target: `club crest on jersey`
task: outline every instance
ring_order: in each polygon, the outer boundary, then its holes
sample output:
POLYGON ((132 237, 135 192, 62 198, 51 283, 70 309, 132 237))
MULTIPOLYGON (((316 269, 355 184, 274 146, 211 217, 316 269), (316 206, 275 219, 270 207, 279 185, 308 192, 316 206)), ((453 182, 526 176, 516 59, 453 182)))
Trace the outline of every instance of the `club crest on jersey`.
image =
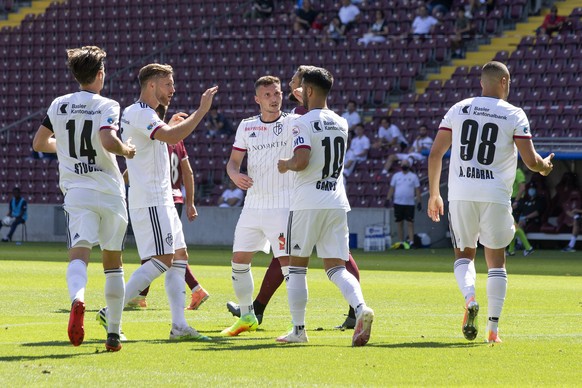
POLYGON ((67 115, 68 113, 67 108, 69 104, 68 102, 64 102, 64 103, 59 104, 58 111, 57 110, 57 115, 67 115))
POLYGON ((166 238, 165 237, 165 242, 170 246, 174 245, 173 244, 173 235, 170 233, 169 232, 166 238))
POLYGON ((274 134, 277 136, 279 136, 283 131, 283 124, 279 122, 278 122, 274 125, 273 130, 274 134))
POLYGON ((312 121, 311 123, 312 129, 314 133, 322 132, 323 130, 323 128, 321 128, 321 124, 320 121, 312 121))
POLYGON ((471 113, 471 105, 466 105, 462 107, 460 113, 462 115, 470 115, 471 113))

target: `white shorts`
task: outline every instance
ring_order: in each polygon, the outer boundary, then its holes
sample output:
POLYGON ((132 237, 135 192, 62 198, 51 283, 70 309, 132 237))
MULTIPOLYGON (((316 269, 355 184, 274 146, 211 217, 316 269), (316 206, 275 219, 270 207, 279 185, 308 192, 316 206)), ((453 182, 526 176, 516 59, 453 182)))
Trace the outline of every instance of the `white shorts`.
POLYGON ((314 210, 296 210, 289 213, 288 229, 289 227, 287 251, 293 256, 300 257, 309 257, 315 246, 318 258, 337 258, 348 261, 349 257, 349 232, 347 222, 347 212, 343 209, 326 209, 314 210))
POLYGON ((141 259, 169 254, 174 254, 177 249, 185 248, 186 246, 181 222, 175 206, 156 206, 154 207, 130 209, 130 216, 139 255, 141 259))
POLYGON ((498 249, 506 247, 510 243, 513 238, 515 233, 514 222, 510 204, 505 205, 497 203, 449 200, 449 224, 453 246, 462 250, 466 248, 477 248, 477 240, 485 247, 493 249, 498 249))
POLYGON ((253 252, 262 251, 268 254, 271 246, 275 258, 286 256, 285 247, 287 239, 287 224, 289 213, 288 208, 276 209, 251 209, 243 208, 236 226, 234 237, 233 252, 253 252))
POLYGON ((91 248, 96 245, 100 245, 101 250, 119 251, 123 250, 128 221, 126 202, 123 197, 104 193, 94 190, 78 188, 68 190, 65 196, 63 206, 67 223, 67 248, 82 247, 91 248))

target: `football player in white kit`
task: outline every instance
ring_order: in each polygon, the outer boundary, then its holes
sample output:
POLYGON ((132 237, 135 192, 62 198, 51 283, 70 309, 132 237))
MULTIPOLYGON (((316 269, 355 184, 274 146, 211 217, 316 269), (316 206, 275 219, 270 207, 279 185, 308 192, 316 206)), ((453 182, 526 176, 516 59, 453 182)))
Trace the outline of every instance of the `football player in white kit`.
POLYGON ((476 275, 474 262, 478 240, 483 245, 488 271, 487 289, 488 305, 488 316, 486 341, 492 344, 501 342, 498 333, 498 323, 506 296, 507 284, 507 275, 505 267, 505 249, 515 234, 510 199, 515 178, 518 152, 529 169, 545 176, 551 173, 553 153, 543 159, 534 149, 529 123, 524 110, 507 103, 510 87, 510 75, 506 65, 495 61, 483 65, 481 77, 482 95, 460 101, 451 108, 443 118, 429 156, 428 165, 429 187, 428 216, 437 223, 445 211, 439 188, 443 155, 451 148, 448 184, 449 215, 451 236, 455 254, 454 273, 465 300, 465 313, 461 330, 467 340, 476 339, 478 331, 477 318, 479 306, 475 299, 475 283, 476 275))
POLYGON ((117 102, 101 96, 105 78, 104 60, 107 54, 95 45, 67 50, 68 66, 80 86, 80 91, 56 98, 49 107, 46 117, 34 137, 33 146, 35 151, 56 153, 59 161, 59 183, 64 196, 64 209, 67 222, 67 239, 69 262, 66 278, 72 306, 68 326, 69 339, 74 346, 79 346, 84 338, 85 289, 87 284, 87 267, 92 247, 99 244, 102 250, 103 269, 106 277, 105 298, 112 311, 107 331, 106 350, 117 351, 121 349, 119 334, 125 289, 122 264, 122 250, 128 221, 123 180, 115 156, 120 155, 130 159, 134 157, 136 149, 129 141, 124 144, 117 136, 120 108, 117 102))
POLYGON ((182 253, 186 248, 182 227, 172 196, 170 176, 170 166, 167 143, 175 144, 189 135, 198 125, 210 108, 217 87, 208 88, 202 95, 199 108, 191 115, 172 127, 165 123, 154 110, 160 105, 168 106, 175 91, 172 66, 157 64, 149 64, 140 69, 138 77, 141 88, 140 99, 124 110, 121 119, 122 136, 133 139, 139 151, 135 158, 127 163, 130 186, 129 191, 129 209, 138 251, 141 259, 152 258, 134 272, 126 285, 126 302, 135 297, 157 277, 166 271, 165 284, 172 317, 171 340, 191 339, 198 340, 209 339, 189 326, 184 316, 184 279, 188 256, 182 253))
POLYGON ((360 285, 355 277, 346 270, 345 263, 348 259, 349 251, 349 232, 347 222, 347 213, 350 208, 343 183, 342 174, 348 134, 348 126, 346 120, 327 108, 327 97, 333 84, 333 77, 326 69, 313 67, 304 72, 302 82, 302 102, 309 112, 293 121, 293 157, 278 161, 278 169, 283 175, 289 171, 296 171, 288 221, 288 239, 286 249, 290 257, 287 289, 293 328, 290 332, 277 338, 278 343, 307 342, 308 338, 305 329, 305 318, 308 293, 306 277, 309 258, 315 246, 318 256, 323 259, 323 264, 329 279, 340 289, 345 299, 356 310, 356 324, 351 346, 363 346, 369 341, 374 312, 365 303, 360 285))
MULTIPOLYGON (((280 262, 278 258, 273 257, 271 262, 267 269, 263 278, 259 292, 253 302, 253 310, 257 318, 259 326, 261 324, 264 316, 264 312, 271 298, 284 280, 280 262)), ((305 114, 307 111, 302 104, 301 87, 302 75, 310 66, 300 64, 289 83, 291 91, 288 96, 289 100, 298 105, 290 112, 300 115, 305 114)), ((355 328, 356 318, 354 309, 350 305, 348 313, 343 323, 334 328, 342 330, 355 328)), ((346 263, 347 270, 355 276, 358 281, 360 277, 359 269, 350 252, 349 259, 346 263)), ((240 317, 240 305, 230 301, 226 304, 228 311, 235 316, 240 317)))
POLYGON ((260 115, 242 120, 237 130, 231 155, 226 170, 231 179, 240 189, 248 191, 235 231, 232 262, 232 284, 240 305, 240 318, 231 326, 223 330, 223 334, 235 336, 244 331, 255 331, 259 323, 253 308, 254 285, 251 270, 252 258, 257 251, 269 252, 269 246, 273 251, 273 256, 279 260, 284 278, 288 275, 288 256, 285 251, 287 236, 287 222, 293 175, 279 175, 277 168, 277 160, 291 156, 291 136, 290 123, 295 116, 281 111, 283 97, 280 78, 272 76, 262 76, 255 83, 255 100, 260 108, 260 115), (241 172, 241 163, 247 154, 247 174, 241 172))

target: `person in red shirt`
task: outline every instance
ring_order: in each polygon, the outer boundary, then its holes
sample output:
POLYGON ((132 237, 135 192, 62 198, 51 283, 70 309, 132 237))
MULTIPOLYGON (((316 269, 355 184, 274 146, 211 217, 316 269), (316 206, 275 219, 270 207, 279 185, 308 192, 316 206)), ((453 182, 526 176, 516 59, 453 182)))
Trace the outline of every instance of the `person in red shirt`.
POLYGON ((567 17, 563 16, 558 16, 558 11, 556 6, 552 6, 549 14, 546 15, 542 24, 537 30, 538 35, 546 34, 551 37, 554 32, 558 32, 559 33, 567 19, 567 17))

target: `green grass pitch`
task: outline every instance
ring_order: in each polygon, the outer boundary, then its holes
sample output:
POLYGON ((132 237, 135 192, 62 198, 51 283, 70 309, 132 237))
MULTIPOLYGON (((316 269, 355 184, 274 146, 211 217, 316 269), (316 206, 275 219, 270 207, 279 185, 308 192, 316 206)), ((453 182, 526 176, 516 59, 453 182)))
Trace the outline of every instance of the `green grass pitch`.
MULTIPOLYGON (((65 281, 66 255, 64 244, 27 243, 23 245, 3 244, 0 248, 0 387, 38 386, 295 386, 556 386, 581 386, 582 379, 582 254, 539 250, 529 257, 508 257, 508 294, 500 324, 502 343, 492 347, 484 343, 486 311, 486 273, 482 250, 477 255, 477 299, 481 305, 479 337, 473 342, 465 341, 460 330, 463 311, 463 301, 452 273, 452 249, 396 251, 367 253, 357 250, 353 253, 360 267, 364 297, 376 314, 370 343, 362 348, 351 348, 351 331, 339 331, 332 328, 343 321, 347 306, 340 293, 327 278, 318 259, 312 258, 308 273, 309 293, 307 320, 309 344, 276 344, 274 338, 288 330, 290 319, 284 286, 275 294, 257 331, 232 338, 221 336, 220 331, 234 322, 224 303, 235 298, 230 279, 230 249, 226 247, 190 247, 191 264, 195 274, 212 296, 198 311, 185 311, 191 325, 214 339, 210 343, 168 341, 170 317, 162 279, 156 280, 151 288, 147 310, 125 310, 123 329, 128 338, 120 352, 108 353, 104 349, 105 332, 94 319, 96 311, 104 304, 104 279, 98 250, 94 249, 86 295, 85 342, 79 347, 71 346, 66 335, 70 303, 65 281)), ((257 291, 270 258, 259 253, 252 266, 257 291)), ((125 275, 126 281, 139 264, 135 247, 125 251, 125 275)))

